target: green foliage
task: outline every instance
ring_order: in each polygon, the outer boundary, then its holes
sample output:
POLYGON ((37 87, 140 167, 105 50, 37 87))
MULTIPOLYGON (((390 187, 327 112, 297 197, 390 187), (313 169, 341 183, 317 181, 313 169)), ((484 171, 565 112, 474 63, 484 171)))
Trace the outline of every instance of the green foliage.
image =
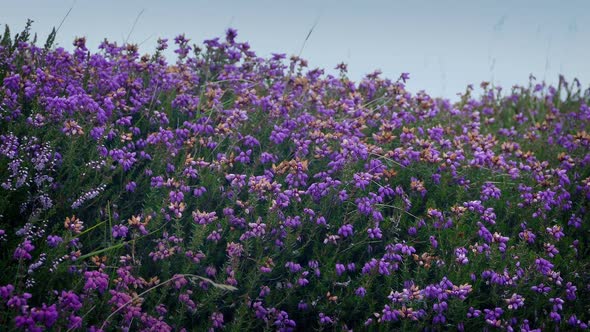
MULTIPOLYGON (((589 184, 587 121, 580 119, 589 96, 562 79, 554 91, 543 86, 515 87, 504 97, 498 88, 482 83, 482 97, 474 98, 470 87, 456 104, 421 93, 413 96, 401 85, 372 74, 355 86, 342 72, 340 78, 325 78, 294 57, 289 67, 277 60, 260 59, 246 53, 247 46, 228 42, 193 51, 194 57, 169 66, 158 52, 140 59, 135 46, 104 43, 101 52, 92 55, 80 44, 72 54, 53 49, 57 31, 53 28, 42 50, 21 44, 30 41, 31 20, 13 39, 7 26, 1 42, 0 75, 2 83, 1 110, 0 201, 0 251, 0 286, 13 285, 15 294, 34 294, 20 314, 0 301, 0 325, 12 324, 17 316, 51 303, 62 307, 61 290, 71 290, 83 296, 80 312, 86 326, 139 329, 157 321, 201 331, 215 326, 214 318, 223 313, 225 330, 273 330, 282 310, 303 330, 347 328, 381 330, 430 328, 455 330, 461 324, 478 331, 490 327, 483 316, 467 320, 470 307, 480 310, 503 308, 502 326, 517 328, 528 320, 535 326, 565 328, 566 313, 587 320, 588 234, 589 184), (565 303, 561 323, 548 318, 551 298, 567 298, 566 283, 577 286, 577 300, 565 303), (512 311, 506 300, 517 293, 526 299, 525 306, 512 311), (17 252, 29 238, 34 246, 31 259, 17 252), (549 259, 555 273, 541 273, 537 259, 549 259), (387 322, 386 305, 407 316, 387 322), (107 288, 100 290, 90 272, 107 279, 107 288), (445 302, 444 322, 438 321, 435 305, 445 302), (530 288, 541 283, 553 286, 545 295, 530 288), (484 186, 493 186, 500 194, 484 197, 484 186), (255 302, 269 312, 256 319, 255 302), (334 318, 332 323, 319 322, 319 313, 334 318), (532 230, 537 240, 528 242, 525 230, 532 230), (563 231, 563 237, 551 235, 551 226, 563 231), (459 287, 469 288, 463 297, 457 295, 459 287), (63 241, 55 244, 49 237, 59 235, 63 241), (465 250, 467 261, 461 261, 458 251, 465 250), (571 224, 577 215, 582 221, 578 227, 571 224), (429 295, 433 288, 442 289, 440 295, 429 295), (551 245, 560 253, 550 256, 551 245)), ((58 325, 65 326, 70 313, 60 313, 58 325)))

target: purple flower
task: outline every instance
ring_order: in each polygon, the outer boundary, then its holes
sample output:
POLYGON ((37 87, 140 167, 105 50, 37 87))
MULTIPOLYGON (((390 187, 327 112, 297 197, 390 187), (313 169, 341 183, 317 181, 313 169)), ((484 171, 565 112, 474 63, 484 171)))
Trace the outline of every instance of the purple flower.
POLYGON ((114 225, 112 228, 112 236, 115 238, 125 238, 127 235, 128 231, 128 227, 124 225, 114 225))
POLYGON ((288 262, 285 264, 285 268, 288 268, 291 273, 295 273, 299 272, 302 268, 300 264, 293 262, 288 262))
POLYGON ((82 308, 82 304, 78 295, 72 291, 62 291, 60 296, 59 297, 59 302, 60 310, 77 311, 81 309, 82 308))
POLYGON ((274 324, 279 330, 285 332, 289 331, 293 331, 296 326, 296 324, 294 320, 289 319, 289 317, 288 313, 284 311, 280 311, 277 315, 274 324))
POLYGON ((393 251, 397 253, 400 253, 404 255, 408 255, 408 256, 413 254, 417 251, 416 250, 414 247, 406 245, 405 241, 402 243, 396 243, 394 247, 393 246, 393 251))
POLYGON ((63 240, 60 236, 54 235, 49 235, 47 238, 47 243, 50 248, 54 248, 58 246, 59 244, 63 242, 63 240))
POLYGON ((502 321, 500 318, 504 311, 500 308, 498 307, 492 310, 490 309, 484 309, 486 323, 492 326, 496 327, 500 327, 502 323, 502 321))
POLYGON ((0 297, 5 301, 11 296, 14 290, 15 289, 13 285, 9 284, 8 285, 0 287, 0 297))
POLYGON ((348 199, 348 195, 346 190, 341 190, 340 192, 339 190, 338 196, 340 200, 341 201, 343 202, 347 200, 348 199))
POLYGON ((553 304, 553 311, 559 311, 563 310, 563 304, 565 303, 563 299, 559 298, 551 298, 550 297, 549 302, 553 304))
POLYGON ((263 298, 270 294, 271 291, 269 287, 267 286, 262 286, 259 295, 259 297, 263 298))
POLYGON ((130 181, 130 182, 126 184, 125 189, 129 192, 134 192, 137 186, 135 182, 134 181, 130 181))
POLYGON ((468 264, 469 260, 468 261, 467 254, 468 252, 466 248, 462 247, 455 249, 456 261, 459 264, 464 265, 468 264))
POLYGON ((362 172, 361 173, 357 173, 353 175, 354 182, 356 187, 361 189, 363 190, 365 189, 367 185, 369 185, 373 177, 371 174, 362 172))
POLYGON ((276 156, 272 154, 267 152, 263 152, 260 156, 260 162, 263 164, 277 162, 278 160, 276 156))
POLYGON ((510 310, 515 310, 521 307, 524 307, 524 303, 525 299, 520 295, 513 293, 511 297, 505 300, 508 306, 509 311, 510 310))
POLYGON ((84 133, 83 129, 82 128, 76 121, 70 119, 66 121, 65 121, 63 126, 62 131, 66 136, 70 136, 83 135, 84 133))
POLYGON ((355 294, 360 297, 364 297, 366 294, 366 289, 362 287, 360 287, 355 290, 355 294))
POLYGON ((94 270, 96 271, 87 271, 83 274, 86 281, 84 286, 84 290, 87 291, 94 290, 98 290, 99 293, 103 293, 108 287, 109 278, 107 274, 94 270))
POLYGON ((566 299, 569 301, 575 301, 577 297, 576 296, 577 287, 570 282, 569 281, 566 285, 566 299))
POLYGON ((400 317, 399 311, 392 308, 389 305, 385 305, 384 310, 383 308, 382 313, 381 320, 386 322, 390 321, 394 321, 395 322, 399 320, 399 315, 400 317))
POLYGON ((546 275, 553 269, 554 265, 550 262, 542 258, 539 258, 535 260, 535 262, 537 270, 538 271, 545 275, 546 275))
POLYGON ((319 315, 320 320, 320 324, 323 325, 333 324, 333 320, 328 316, 323 313, 320 312, 319 315))
POLYGON ((338 263, 335 265, 336 273, 339 277, 340 276, 346 271, 345 265, 343 264, 338 263))
POLYGON ((430 236, 429 239, 432 247, 435 249, 438 247, 438 243, 435 236, 430 236))
POLYGON ((68 321, 67 328, 70 329, 78 329, 82 327, 82 317, 72 314, 68 317, 68 321))
POLYGON ((35 322, 32 317, 29 316, 31 315, 20 315, 15 317, 15 326, 22 329, 29 331, 40 332, 42 331, 42 329, 36 326, 35 322))
POLYGON ((523 231, 519 233, 519 238, 525 241, 530 244, 533 244, 535 241, 536 235, 531 231, 527 229, 528 230, 523 230, 523 231))
POLYGON ((558 253, 559 255, 559 251, 555 246, 555 245, 548 243, 544 243, 543 248, 544 246, 545 251, 550 258, 554 258, 558 253))
POLYGON ((266 315, 268 314, 268 310, 263 306, 262 302, 258 301, 252 304, 252 307, 255 311, 255 315, 257 319, 266 319, 266 315))
POLYGON ((41 308, 35 308, 37 307, 31 309, 31 316, 37 324, 41 324, 47 328, 51 327, 57 322, 58 318, 58 312, 55 304, 48 307, 46 304, 43 304, 41 308))
POLYGON ((476 200, 472 201, 464 202, 463 205, 465 207, 470 211, 474 211, 479 213, 481 214, 483 213, 485 209, 484 207, 479 200, 476 200))
POLYGON ((25 241, 18 245, 18 246, 15 250, 13 257, 16 260, 28 260, 32 258, 30 252, 34 250, 35 246, 33 245, 29 239, 25 239, 25 241))
POLYGON ((475 308, 471 307, 470 307, 467 314, 467 318, 476 318, 480 316, 481 314, 481 310, 476 310, 475 308))
POLYGON ((580 228, 582 227, 582 219, 574 214, 569 218, 568 225, 579 229, 580 228))
POLYGON ((196 188, 193 190, 193 194, 194 196, 199 197, 203 195, 203 194, 207 192, 207 190, 206 188, 201 186, 201 187, 196 188))
POLYGON ((180 191, 171 191, 169 194, 170 202, 173 203, 179 203, 183 202, 184 198, 184 194, 180 191))
POLYGON ((216 212, 212 212, 206 213, 208 212, 202 212, 198 210, 192 212, 193 219, 195 223, 202 225, 210 224, 218 219, 216 212))
POLYGON ((436 325, 437 324, 442 324, 446 323, 446 316, 444 316, 441 312, 433 317, 432 323, 436 325))
POLYGON ((227 246, 226 251, 229 257, 237 258, 242 256, 243 251, 244 253, 244 248, 242 244, 238 243, 231 242, 227 244, 227 246))
POLYGON ((501 195, 501 192, 499 188, 498 188, 493 184, 489 182, 487 182, 482 186, 481 191, 481 201, 486 201, 492 198, 497 199, 499 199, 501 195))
POLYGON ((406 72, 403 72, 400 76, 400 78, 405 84, 407 80, 410 79, 410 74, 406 72))
POLYGON ((308 308, 308 304, 306 302, 302 301, 301 300, 298 304, 298 310, 302 311, 306 311, 308 308))
POLYGON ((573 327, 577 327, 579 325, 580 321, 574 313, 573 316, 572 314, 568 320, 568 324, 573 327))
POLYGON ((558 242, 562 237, 566 236, 565 235, 562 230, 562 227, 558 225, 555 225, 550 228, 546 228, 547 233, 554 237, 558 242))
POLYGON ((389 262, 382 259, 378 261, 378 270, 379 274, 384 275, 390 275, 393 269, 394 269, 394 265, 389 262))
POLYGON ((19 309, 27 306, 28 299, 32 298, 32 294, 28 293, 23 293, 21 296, 17 295, 11 297, 6 303, 6 305, 10 308, 19 308, 19 309))
POLYGON ((368 228, 367 231, 369 238, 374 239, 381 239, 382 237, 382 233, 380 228, 378 227, 374 227, 376 228, 368 228))
POLYGON ((116 160, 122 167, 124 171, 129 171, 132 167, 137 161, 135 152, 123 152, 116 160))
POLYGON ((344 238, 348 237, 353 235, 353 226, 350 224, 346 224, 342 226, 341 226, 338 231, 338 234, 344 238))
POLYGON ((531 287, 531 291, 532 290, 540 294, 542 294, 546 295, 551 291, 551 287, 547 286, 542 283, 541 284, 534 286, 531 287))

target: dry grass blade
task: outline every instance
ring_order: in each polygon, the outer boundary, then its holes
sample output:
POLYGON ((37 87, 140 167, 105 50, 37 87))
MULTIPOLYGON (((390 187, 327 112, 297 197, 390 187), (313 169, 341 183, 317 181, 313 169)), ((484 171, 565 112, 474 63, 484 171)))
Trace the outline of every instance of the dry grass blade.
POLYGON ((180 275, 176 275, 169 279, 159 283, 156 285, 135 296, 131 299, 119 307, 108 316, 102 324, 101 329, 104 329, 109 320, 116 314, 124 308, 135 301, 136 301, 149 292, 156 289, 177 279, 188 277, 194 279, 200 279, 209 283, 213 286, 223 290, 234 291, 238 289, 234 286, 221 284, 216 283, 210 279, 201 276, 189 274, 182 274, 180 275))

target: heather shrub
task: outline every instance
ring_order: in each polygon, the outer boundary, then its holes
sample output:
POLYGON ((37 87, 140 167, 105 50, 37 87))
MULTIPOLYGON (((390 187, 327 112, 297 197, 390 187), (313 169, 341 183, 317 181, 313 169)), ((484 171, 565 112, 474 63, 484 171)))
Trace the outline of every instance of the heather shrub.
POLYGON ((42 48, 37 46, 28 26, 13 38, 7 28, 0 50, 0 325, 17 330, 281 330, 480 330, 587 329, 590 273, 588 255, 590 180, 589 90, 562 77, 555 88, 531 77, 530 84, 505 90, 484 82, 478 92, 470 85, 457 103, 406 90, 407 73, 392 81, 375 72, 354 83, 342 63, 336 76, 309 67, 304 59, 277 54, 261 58, 230 28, 225 35, 194 46, 183 34, 170 41, 161 38, 154 53, 141 56, 136 45, 103 42, 97 51, 87 49, 84 38, 75 39, 73 52, 53 46, 54 32, 42 48), (161 53, 173 43, 178 57, 170 62, 161 53))

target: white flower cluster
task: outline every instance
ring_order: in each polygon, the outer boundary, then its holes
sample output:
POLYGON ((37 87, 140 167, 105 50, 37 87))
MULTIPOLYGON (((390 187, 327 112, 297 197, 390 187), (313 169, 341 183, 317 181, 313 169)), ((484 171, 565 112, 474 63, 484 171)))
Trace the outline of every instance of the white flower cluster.
POLYGON ((80 207, 83 203, 96 197, 106 188, 106 184, 101 184, 96 188, 89 191, 85 193, 77 199, 71 205, 72 209, 76 209, 80 207))

